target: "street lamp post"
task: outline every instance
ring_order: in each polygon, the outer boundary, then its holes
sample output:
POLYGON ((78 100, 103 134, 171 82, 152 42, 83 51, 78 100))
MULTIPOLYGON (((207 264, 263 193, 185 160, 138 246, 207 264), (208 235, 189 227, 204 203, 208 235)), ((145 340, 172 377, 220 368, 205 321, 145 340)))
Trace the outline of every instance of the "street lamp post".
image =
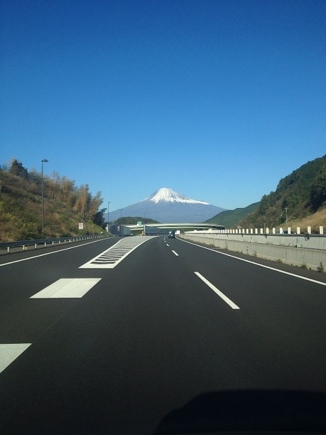
POLYGON ((108 201, 108 233, 109 231, 109 207, 110 201, 108 201))
POLYGON ((42 236, 44 233, 44 185, 43 168, 43 164, 48 162, 48 160, 46 159, 42 159, 41 161, 42 165, 41 176, 41 183, 42 201, 42 236))

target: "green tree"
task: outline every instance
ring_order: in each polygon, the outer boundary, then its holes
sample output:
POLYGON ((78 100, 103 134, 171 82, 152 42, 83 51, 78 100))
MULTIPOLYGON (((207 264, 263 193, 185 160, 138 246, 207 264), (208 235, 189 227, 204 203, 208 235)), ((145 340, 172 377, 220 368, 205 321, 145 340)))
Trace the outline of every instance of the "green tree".
POLYGON ((16 159, 13 159, 11 163, 11 165, 9 171, 12 175, 15 175, 25 179, 28 179, 28 173, 27 169, 23 167, 22 163, 17 161, 16 159))
POLYGON ((97 225, 102 227, 103 229, 105 226, 105 220, 103 215, 106 210, 106 208, 103 208, 96 213, 93 218, 93 222, 97 225))

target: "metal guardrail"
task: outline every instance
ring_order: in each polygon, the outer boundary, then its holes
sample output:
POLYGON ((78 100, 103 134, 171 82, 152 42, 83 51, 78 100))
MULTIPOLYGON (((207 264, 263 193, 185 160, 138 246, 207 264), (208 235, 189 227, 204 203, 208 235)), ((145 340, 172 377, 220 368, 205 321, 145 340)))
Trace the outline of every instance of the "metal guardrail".
POLYGON ((21 250, 26 250, 31 247, 34 249, 49 247, 58 245, 63 244, 81 241, 92 239, 101 238, 106 238, 106 236, 100 235, 85 235, 87 236, 67 237, 53 238, 41 239, 25 240, 13 242, 0 242, 0 254, 8 254, 12 252, 17 252, 21 250))

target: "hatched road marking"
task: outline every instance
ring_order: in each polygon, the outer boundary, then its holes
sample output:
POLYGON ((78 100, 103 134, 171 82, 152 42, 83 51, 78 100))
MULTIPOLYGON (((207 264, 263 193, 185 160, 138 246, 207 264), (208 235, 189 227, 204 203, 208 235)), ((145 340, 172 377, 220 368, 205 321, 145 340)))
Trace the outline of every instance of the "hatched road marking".
POLYGON ((81 266, 79 268, 95 268, 112 269, 116 266, 133 251, 137 248, 142 244, 152 238, 154 236, 134 236, 122 239, 114 245, 102 253, 81 266))

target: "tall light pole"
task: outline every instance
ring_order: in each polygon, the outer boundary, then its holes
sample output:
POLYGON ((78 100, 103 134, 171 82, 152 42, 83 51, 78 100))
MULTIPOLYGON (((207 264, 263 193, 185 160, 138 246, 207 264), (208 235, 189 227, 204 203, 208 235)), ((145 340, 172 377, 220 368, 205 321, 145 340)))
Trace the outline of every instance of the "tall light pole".
POLYGON ((42 159, 41 161, 42 165, 41 176, 41 182, 42 200, 42 236, 44 233, 44 185, 43 168, 43 164, 48 162, 48 160, 46 159, 42 159))
POLYGON ((109 207, 110 201, 108 201, 108 233, 109 231, 109 207))

